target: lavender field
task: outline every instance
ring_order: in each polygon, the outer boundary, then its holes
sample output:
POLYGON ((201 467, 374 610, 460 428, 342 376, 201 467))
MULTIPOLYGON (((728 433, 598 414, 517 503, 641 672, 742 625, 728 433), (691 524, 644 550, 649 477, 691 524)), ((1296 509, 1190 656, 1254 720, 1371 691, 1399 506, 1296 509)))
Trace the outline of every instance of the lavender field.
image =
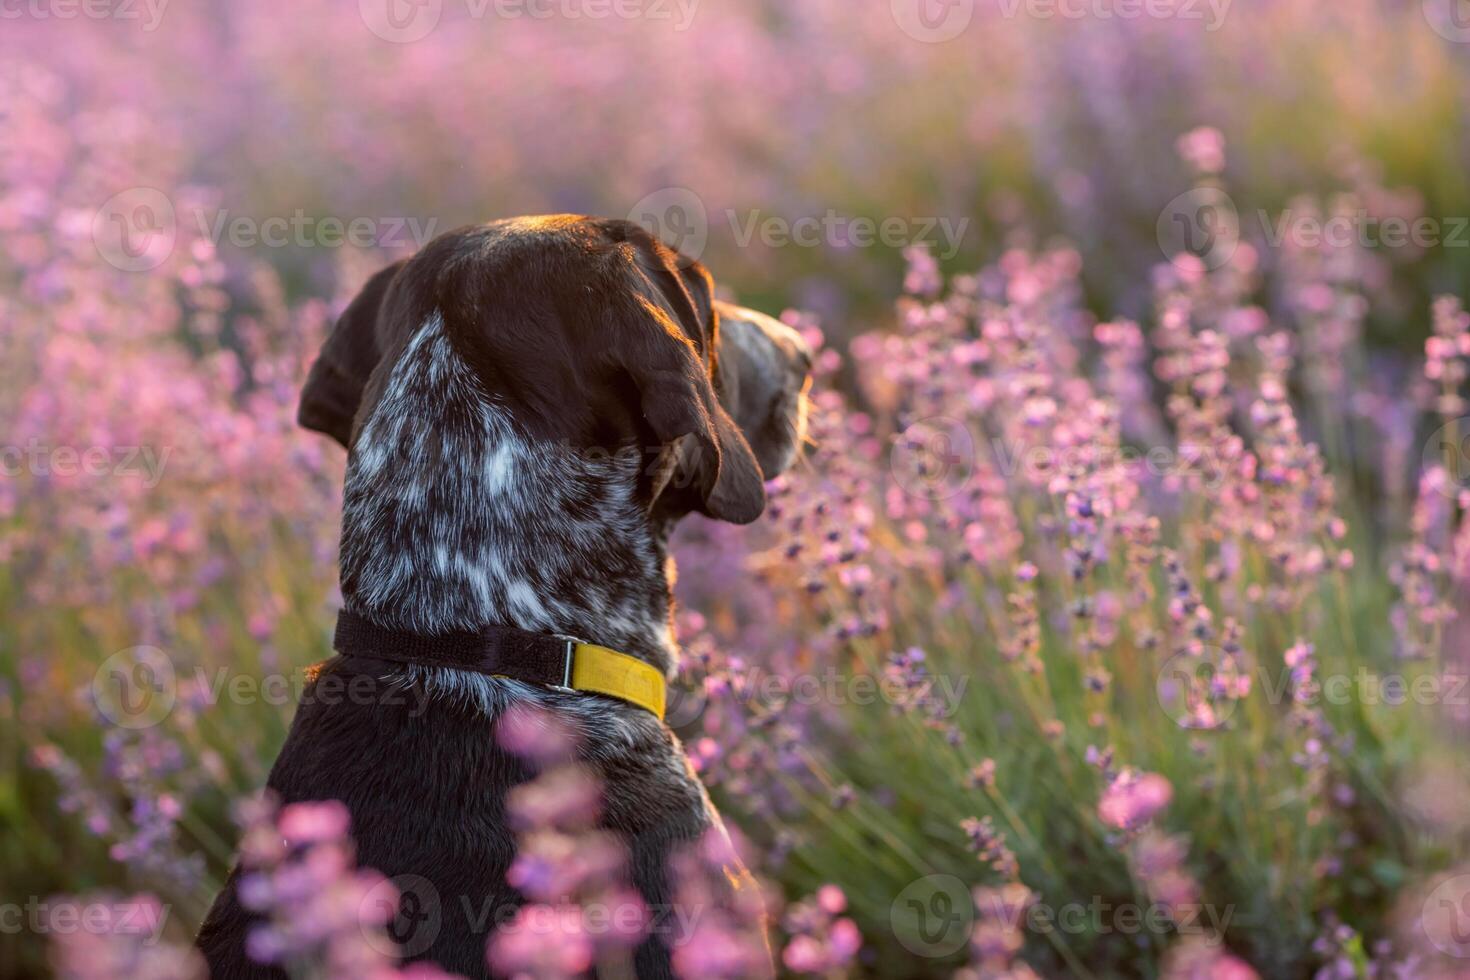
MULTIPOLYGON (((262 923, 248 949, 294 978, 447 976, 413 959, 412 888, 354 860, 350 815, 333 800, 279 807, 260 794, 312 665, 331 656, 344 452, 295 422, 302 382, 332 323, 371 273, 453 227, 510 215, 565 212, 631 217, 708 266, 724 296, 781 317, 817 349, 808 445, 747 528, 691 517, 674 536, 682 661, 668 718, 761 886, 786 976, 1225 979, 1470 978, 1470 636, 1459 614, 1470 590, 1470 19, 1459 0, 891 0, 300 0, 292 5, 194 0, 28 0, 0 7, 0 976, 182 980, 207 975, 190 940, 237 856, 262 923)), ((540 773, 512 799, 519 845, 511 882, 527 900, 485 948, 496 976, 622 976, 652 920, 626 882, 624 855, 589 823, 601 787, 523 731, 555 720, 509 717, 498 736, 540 773)), ((758 911, 701 890, 722 843, 681 854, 679 899, 666 935, 681 977, 755 976, 758 911)))

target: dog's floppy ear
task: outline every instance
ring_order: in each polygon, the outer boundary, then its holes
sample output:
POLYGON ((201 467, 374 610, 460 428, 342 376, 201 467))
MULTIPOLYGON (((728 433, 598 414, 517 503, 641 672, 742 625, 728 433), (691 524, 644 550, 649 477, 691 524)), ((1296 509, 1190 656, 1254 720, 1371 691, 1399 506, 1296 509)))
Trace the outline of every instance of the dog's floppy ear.
POLYGON ((748 441, 717 398, 704 352, 694 342, 696 337, 708 352, 714 350, 718 329, 717 314, 711 309, 709 276, 700 265, 681 270, 672 266, 676 256, 659 247, 664 269, 649 270, 647 252, 639 256, 642 273, 632 289, 619 289, 616 307, 616 358, 638 388, 643 416, 663 446, 685 438, 693 440, 692 451, 680 454, 698 493, 701 514, 739 524, 752 523, 763 512, 766 500, 761 470, 748 441))
POLYGON ((374 274, 341 315, 312 366, 303 389, 297 416, 299 424, 308 429, 329 435, 345 447, 349 448, 354 420, 369 378, 381 359, 386 343, 379 313, 390 284, 405 261, 399 261, 374 274))

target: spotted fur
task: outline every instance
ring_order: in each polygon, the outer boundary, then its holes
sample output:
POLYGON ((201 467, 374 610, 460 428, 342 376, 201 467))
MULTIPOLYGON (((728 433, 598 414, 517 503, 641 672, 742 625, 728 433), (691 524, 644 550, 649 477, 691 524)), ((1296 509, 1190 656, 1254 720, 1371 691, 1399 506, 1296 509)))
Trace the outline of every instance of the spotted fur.
POLYGON ((666 552, 635 494, 642 456, 635 452, 592 451, 529 436, 487 392, 451 346, 437 311, 419 330, 392 371, 384 394, 364 423, 351 457, 345 484, 342 547, 343 592, 350 608, 384 625, 427 633, 470 629, 489 623, 575 637, 639 655, 671 673, 676 654, 669 627, 670 602, 665 577, 666 552))
MULTIPOLYGON (((708 275, 626 223, 560 216, 515 220, 451 233, 374 277, 344 314, 313 370, 302 401, 301 421, 349 446, 342 533, 342 590, 346 607, 386 627, 430 633, 496 624, 584 639, 641 657, 671 676, 676 666, 667 532, 689 510, 734 520, 751 520, 765 500, 758 481, 788 464, 801 437, 808 354, 799 337, 773 320, 730 308, 731 341, 722 341, 708 275)), ((673 732, 648 712, 618 700, 453 670, 408 666, 367 675, 372 693, 349 700, 318 697, 323 686, 356 670, 341 659, 329 661, 307 691, 267 785, 284 801, 336 798, 350 808, 359 860, 391 877, 414 876, 445 911, 430 944, 411 953, 469 977, 488 977, 484 949, 490 927, 523 899, 504 881, 516 844, 504 818, 505 795, 532 773, 494 739, 494 723, 514 704, 551 710, 575 734, 581 760, 605 786, 601 826, 628 842, 633 883, 653 909, 674 901, 667 859, 673 850, 722 825, 673 732), (488 921, 454 914, 459 908, 496 909, 488 921)), ((252 917, 239 905, 234 872, 198 936, 215 978, 284 976, 248 962, 243 943, 252 917)), ((672 976, 670 949, 655 935, 638 946, 633 963, 639 977, 672 976)), ((730 867, 723 887, 754 888, 743 868, 730 867)))

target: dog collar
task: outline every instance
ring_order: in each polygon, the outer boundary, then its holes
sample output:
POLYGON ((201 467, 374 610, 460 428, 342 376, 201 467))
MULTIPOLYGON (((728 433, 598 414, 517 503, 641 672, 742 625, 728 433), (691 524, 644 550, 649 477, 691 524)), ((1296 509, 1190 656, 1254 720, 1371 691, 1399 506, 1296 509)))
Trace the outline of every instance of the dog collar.
POLYGON ((641 707, 663 720, 666 700, 666 680, 654 666, 627 654, 564 636, 535 633, 510 627, 488 626, 477 630, 426 634, 385 628, 345 609, 338 614, 333 648, 345 657, 458 669, 542 685, 610 696, 641 707))

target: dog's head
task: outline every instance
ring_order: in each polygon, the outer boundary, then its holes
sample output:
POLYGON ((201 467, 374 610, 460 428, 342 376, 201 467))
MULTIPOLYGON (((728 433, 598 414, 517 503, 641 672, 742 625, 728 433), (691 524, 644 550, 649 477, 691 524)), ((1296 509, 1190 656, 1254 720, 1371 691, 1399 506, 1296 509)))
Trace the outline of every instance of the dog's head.
POLYGON ((329 435, 351 450, 361 424, 387 389, 395 366, 425 325, 438 317, 449 345, 471 370, 484 396, 532 437, 590 451, 638 451, 648 463, 640 468, 638 492, 663 517, 691 511, 738 523, 753 521, 765 507, 764 481, 791 464, 804 433, 804 396, 811 355, 796 332, 767 316, 714 302, 712 278, 700 264, 687 261, 632 222, 563 215, 512 219, 446 233, 415 255, 373 275, 339 320, 308 376, 299 411, 301 425, 329 435))

